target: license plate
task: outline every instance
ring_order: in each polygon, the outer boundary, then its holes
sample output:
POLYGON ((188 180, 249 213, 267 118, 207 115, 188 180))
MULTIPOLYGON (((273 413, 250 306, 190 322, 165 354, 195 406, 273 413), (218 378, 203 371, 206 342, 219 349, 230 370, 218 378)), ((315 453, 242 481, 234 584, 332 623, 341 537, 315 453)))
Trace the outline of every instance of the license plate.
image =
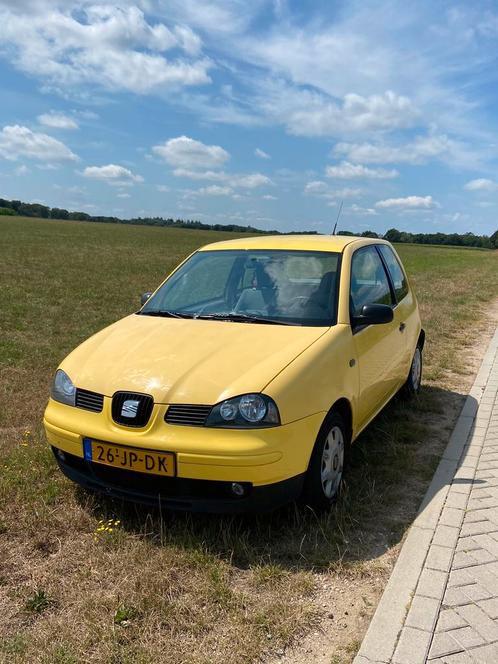
POLYGON ((88 439, 84 439, 84 458, 89 461, 127 470, 165 476, 175 476, 175 454, 168 452, 159 452, 155 451, 129 447, 88 439))

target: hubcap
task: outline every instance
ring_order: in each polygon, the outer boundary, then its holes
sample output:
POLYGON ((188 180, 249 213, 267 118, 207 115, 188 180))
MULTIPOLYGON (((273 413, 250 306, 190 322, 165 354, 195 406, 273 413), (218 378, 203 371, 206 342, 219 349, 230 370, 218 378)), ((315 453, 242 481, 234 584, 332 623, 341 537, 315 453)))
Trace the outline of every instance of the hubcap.
POLYGON ((334 426, 328 434, 323 448, 321 468, 321 479, 323 492, 327 498, 332 498, 337 492, 339 488, 342 476, 344 461, 344 438, 341 430, 338 426, 334 426))
POLYGON ((421 369, 422 365, 421 358, 421 350, 417 347, 413 358, 411 372, 411 377, 413 386, 415 390, 418 390, 421 382, 421 369))

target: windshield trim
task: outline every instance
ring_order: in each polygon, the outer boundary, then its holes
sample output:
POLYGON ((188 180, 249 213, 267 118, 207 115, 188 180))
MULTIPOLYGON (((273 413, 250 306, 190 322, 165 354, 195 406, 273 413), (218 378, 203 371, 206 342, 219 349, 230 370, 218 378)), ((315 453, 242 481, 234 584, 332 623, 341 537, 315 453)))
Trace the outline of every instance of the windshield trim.
MULTIPOLYGON (((150 315, 151 313, 146 310, 148 306, 162 288, 178 271, 183 266, 198 254, 209 254, 230 252, 239 253, 246 253, 255 254, 260 253, 265 254, 269 252, 275 253, 296 254, 310 254, 327 255, 332 254, 337 256, 337 262, 334 305, 331 318, 327 319, 311 319, 303 320, 290 326, 301 327, 319 327, 328 328, 337 325, 338 317, 343 251, 337 251, 318 250, 304 249, 295 249, 263 248, 259 249, 245 248, 228 248, 210 249, 199 249, 193 252, 177 265, 158 287, 150 298, 144 304, 140 310, 135 312, 136 315, 150 315)), ((195 316, 189 316, 184 312, 169 312, 177 315, 167 316, 172 320, 206 320, 206 318, 195 316)), ((248 320, 247 323, 241 321, 237 321, 238 324, 266 324, 261 321, 252 321, 248 320)), ((288 318, 282 317, 282 325, 288 326, 290 323, 288 318)), ((273 324, 278 324, 278 318, 273 317, 273 324)), ((217 320, 224 322, 231 322, 226 319, 221 318, 217 320)), ((216 318, 211 318, 208 320, 216 320, 216 318)))

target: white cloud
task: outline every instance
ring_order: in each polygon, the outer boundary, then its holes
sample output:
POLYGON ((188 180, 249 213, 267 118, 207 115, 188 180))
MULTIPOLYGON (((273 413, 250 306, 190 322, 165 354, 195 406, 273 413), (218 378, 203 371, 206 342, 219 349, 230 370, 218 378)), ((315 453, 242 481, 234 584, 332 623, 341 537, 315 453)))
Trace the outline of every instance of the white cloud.
POLYGON ((367 97, 350 93, 345 95, 342 110, 343 116, 348 119, 354 129, 361 131, 375 129, 393 129, 413 126, 418 114, 411 101, 406 97, 388 90, 383 95, 375 94, 367 97))
POLYGON ((130 198, 131 196, 130 194, 125 192, 120 192, 122 193, 118 193, 117 196, 118 198, 125 199, 130 198))
POLYGON ((475 179, 468 182, 464 185, 464 189, 470 191, 481 191, 492 192, 498 190, 498 184, 490 179, 480 178, 479 179, 475 179))
POLYGON ((271 185, 273 184, 270 178, 262 174, 258 173, 252 173, 245 175, 240 175, 228 176, 228 180, 233 183, 233 186, 235 186, 247 189, 253 189, 262 186, 271 185))
POLYGON ((231 187, 226 186, 214 185, 210 185, 210 186, 200 188, 197 193, 201 195, 218 196, 226 196, 230 195, 233 191, 231 187))
POLYGON ((210 170, 204 171, 199 171, 187 168, 176 168, 172 171, 174 176, 179 177, 195 180, 222 181, 226 180, 227 174, 223 171, 214 171, 210 170))
POLYGON ((350 198, 355 197, 363 193, 360 188, 350 188, 346 187, 341 189, 335 190, 332 191, 332 195, 336 198, 340 199, 345 198, 350 198))
POLYGON ((157 185, 156 187, 157 191, 164 193, 170 191, 170 187, 166 185, 157 185))
POLYGON ((310 181, 305 185, 304 192, 307 195, 312 195, 331 200, 349 198, 353 198, 361 194, 363 191, 359 188, 351 188, 347 187, 340 189, 332 189, 329 184, 323 181, 310 181))
POLYGON ((377 216, 378 212, 373 208, 368 208, 359 206, 356 204, 352 204, 349 208, 350 212, 356 215, 363 216, 377 216))
POLYGON ((134 173, 128 169, 122 166, 114 164, 109 164, 104 166, 93 166, 85 168, 82 174, 85 177, 102 181, 115 185, 121 186, 136 183, 143 182, 143 177, 134 173))
POLYGON ((23 176, 29 173, 30 172, 26 165, 22 164, 24 165, 21 165, 15 169, 15 174, 18 176, 23 176))
POLYGON ((339 102, 326 94, 312 90, 293 87, 282 81, 266 80, 260 84, 260 89, 256 95, 257 108, 270 118, 285 125, 290 133, 301 136, 340 136, 377 131, 390 131, 413 126, 418 115, 410 100, 391 91, 366 97, 358 94, 348 93, 339 102))
POLYGON ((341 142, 336 145, 333 151, 333 155, 346 157, 352 161, 367 163, 398 163, 423 164, 434 159, 438 159, 453 165, 457 164, 467 167, 477 165, 476 157, 470 147, 445 135, 429 135, 417 137, 412 141, 399 145, 391 145, 384 143, 353 143, 341 142))
POLYGON ((326 171, 327 177, 341 179, 354 179, 358 178, 371 179, 390 179, 398 177, 399 173, 393 169, 389 170, 383 169, 374 169, 358 164, 353 164, 343 160, 339 165, 331 166, 327 166, 326 171))
POLYGON ((220 182, 224 183, 228 186, 235 188, 253 189, 262 186, 274 185, 270 178, 260 173, 240 174, 232 174, 221 171, 196 171, 191 169, 177 168, 172 173, 177 177, 181 177, 196 180, 201 180, 220 182))
POLYGON ((142 10, 135 6, 114 6, 110 4, 60 3, 50 5, 41 2, 33 4, 29 12, 21 12, 19 7, 4 7, 0 9, 0 22, 2 26, 2 42, 15 66, 20 70, 43 79, 56 90, 74 92, 74 86, 96 86, 112 90, 124 90, 142 94, 156 90, 209 83, 210 79, 207 72, 211 66, 210 60, 195 57, 201 48, 200 39, 187 26, 176 26, 170 29, 163 23, 152 24, 147 21, 142 10), (187 57, 168 59, 162 54, 172 49, 181 49, 187 57))
POLYGON ((33 132, 28 127, 17 125, 9 125, 4 127, 0 133, 0 156, 9 160, 15 160, 21 157, 42 160, 46 162, 75 161, 79 159, 69 148, 60 141, 44 133, 33 132))
POLYGON ((307 194, 314 194, 318 195, 326 193, 329 191, 329 186, 326 182, 320 181, 310 181, 305 185, 304 192, 307 194))
POLYGON ((259 157, 259 158, 267 160, 272 158, 271 157, 271 156, 260 148, 256 148, 254 152, 255 156, 259 157))
POLYGON ((440 206, 430 195, 422 197, 413 195, 401 198, 391 198, 379 201, 375 203, 375 207, 381 209, 405 210, 416 209, 431 209, 440 206))
POLYGON ((86 120, 96 120, 100 117, 99 116, 96 112, 89 110, 83 110, 73 109, 73 114, 86 120))
MULTIPOLYGON (((245 0, 211 0, 207 2, 203 0, 169 0, 168 4, 163 6, 163 13, 168 16, 173 15, 177 20, 200 29, 218 38, 219 34, 227 35, 232 34, 238 34, 246 28, 264 4, 263 0, 253 0, 249 2, 245 0)), ((157 8, 160 10, 161 4, 157 8)))
POLYGON ((268 194, 261 197, 265 200, 278 200, 278 197, 271 195, 268 194))
POLYGON ((157 145, 152 148, 153 152, 158 155, 171 165, 176 167, 187 168, 216 168, 222 166, 230 157, 229 153, 221 147, 217 145, 207 145, 201 142, 185 136, 181 136, 176 138, 170 139, 161 144, 157 145))
POLYGON ((49 113, 45 113, 38 116, 38 121, 43 125, 54 128, 61 129, 78 129, 78 124, 73 118, 62 113, 57 113, 52 111, 49 113))

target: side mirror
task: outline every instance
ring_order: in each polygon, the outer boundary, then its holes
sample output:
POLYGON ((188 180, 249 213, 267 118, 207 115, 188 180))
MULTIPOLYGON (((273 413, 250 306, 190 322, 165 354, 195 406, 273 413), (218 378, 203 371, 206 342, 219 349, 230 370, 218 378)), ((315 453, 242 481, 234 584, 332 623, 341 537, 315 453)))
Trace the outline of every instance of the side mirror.
POLYGON ((153 293, 151 292, 146 292, 141 295, 141 305, 143 306, 149 299, 153 293))
POLYGON ((358 326, 382 324, 390 323, 393 319, 393 311, 391 307, 383 304, 367 304, 362 307, 361 314, 353 318, 353 326, 358 326))

